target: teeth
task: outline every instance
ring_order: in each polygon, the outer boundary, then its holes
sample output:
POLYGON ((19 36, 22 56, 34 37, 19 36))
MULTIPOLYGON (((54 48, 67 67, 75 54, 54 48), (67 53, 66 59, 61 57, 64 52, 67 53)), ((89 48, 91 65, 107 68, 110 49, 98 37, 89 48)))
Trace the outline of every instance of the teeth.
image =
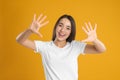
POLYGON ((65 35, 63 34, 59 34, 63 36, 65 35))
POLYGON ((64 34, 59 33, 59 37, 60 36, 62 37, 66 35, 64 34))
POLYGON ((66 35, 64 34, 58 33, 62 36, 66 35))

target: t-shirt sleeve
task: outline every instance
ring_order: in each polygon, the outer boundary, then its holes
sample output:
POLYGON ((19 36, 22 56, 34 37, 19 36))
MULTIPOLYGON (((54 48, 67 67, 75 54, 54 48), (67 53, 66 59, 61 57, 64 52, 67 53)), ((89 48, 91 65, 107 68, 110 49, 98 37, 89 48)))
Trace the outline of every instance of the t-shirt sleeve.
POLYGON ((46 42, 35 40, 34 39, 35 47, 35 51, 33 52, 38 53, 42 53, 44 51, 45 43, 46 42))
POLYGON ((74 46, 76 51, 78 55, 81 54, 85 55, 84 54, 84 52, 86 44, 86 43, 78 41, 74 41, 74 46))

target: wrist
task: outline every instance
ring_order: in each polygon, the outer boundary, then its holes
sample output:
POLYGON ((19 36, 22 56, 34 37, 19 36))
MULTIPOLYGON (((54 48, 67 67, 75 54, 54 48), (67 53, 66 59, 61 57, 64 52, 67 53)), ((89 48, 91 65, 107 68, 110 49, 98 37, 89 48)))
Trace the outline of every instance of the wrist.
POLYGON ((34 33, 33 32, 29 27, 26 31, 30 33, 34 33))
POLYGON ((96 38, 93 42, 95 44, 100 40, 96 38))

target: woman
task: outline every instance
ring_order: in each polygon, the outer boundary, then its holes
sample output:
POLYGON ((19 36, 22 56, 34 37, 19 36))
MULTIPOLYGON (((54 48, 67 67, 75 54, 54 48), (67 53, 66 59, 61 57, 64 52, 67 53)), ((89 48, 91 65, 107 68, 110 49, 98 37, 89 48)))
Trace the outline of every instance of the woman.
POLYGON ((86 28, 84 27, 82 28, 87 35, 88 35, 87 39, 81 41, 75 41, 74 38, 75 40, 76 31, 76 27, 74 19, 69 15, 64 15, 59 18, 56 23, 54 28, 53 33, 52 41, 44 42, 46 41, 37 41, 39 40, 32 41, 27 38, 33 33, 34 33, 42 37, 42 35, 39 31, 39 29, 49 23, 49 21, 42 22, 45 20, 46 16, 42 17, 43 15, 41 14, 36 20, 36 15, 34 15, 34 18, 32 23, 30 27, 26 30, 18 35, 16 39, 17 41, 17 42, 26 47, 32 49, 37 52, 38 52, 42 55, 42 59, 45 73, 46 77, 46 80, 78 80, 78 64, 77 59, 79 55, 85 53, 83 54, 90 53, 101 53, 105 51, 106 49, 104 45, 97 37, 96 31, 97 27, 97 24, 95 24, 94 30, 92 27, 91 23, 85 23, 86 28), (90 42, 93 44, 88 44, 84 42, 90 42))

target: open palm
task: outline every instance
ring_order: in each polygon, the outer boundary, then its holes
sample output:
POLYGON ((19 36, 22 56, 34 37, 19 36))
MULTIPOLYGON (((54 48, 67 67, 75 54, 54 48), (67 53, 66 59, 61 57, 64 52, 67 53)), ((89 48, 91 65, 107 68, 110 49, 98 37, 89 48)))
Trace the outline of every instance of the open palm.
POLYGON ((82 27, 82 28, 87 35, 88 37, 84 40, 81 41, 83 42, 92 42, 97 39, 97 35, 96 31, 97 27, 97 24, 95 24, 94 30, 90 22, 89 23, 85 23, 86 28, 84 27, 82 27))
POLYGON ((41 38, 42 36, 42 35, 39 31, 39 29, 47 24, 48 24, 49 21, 45 21, 45 22, 43 21, 47 18, 46 17, 45 15, 42 19, 42 17, 44 15, 40 14, 40 15, 36 20, 36 14, 34 14, 34 17, 31 25, 30 26, 31 31, 36 34, 40 36, 41 38))

